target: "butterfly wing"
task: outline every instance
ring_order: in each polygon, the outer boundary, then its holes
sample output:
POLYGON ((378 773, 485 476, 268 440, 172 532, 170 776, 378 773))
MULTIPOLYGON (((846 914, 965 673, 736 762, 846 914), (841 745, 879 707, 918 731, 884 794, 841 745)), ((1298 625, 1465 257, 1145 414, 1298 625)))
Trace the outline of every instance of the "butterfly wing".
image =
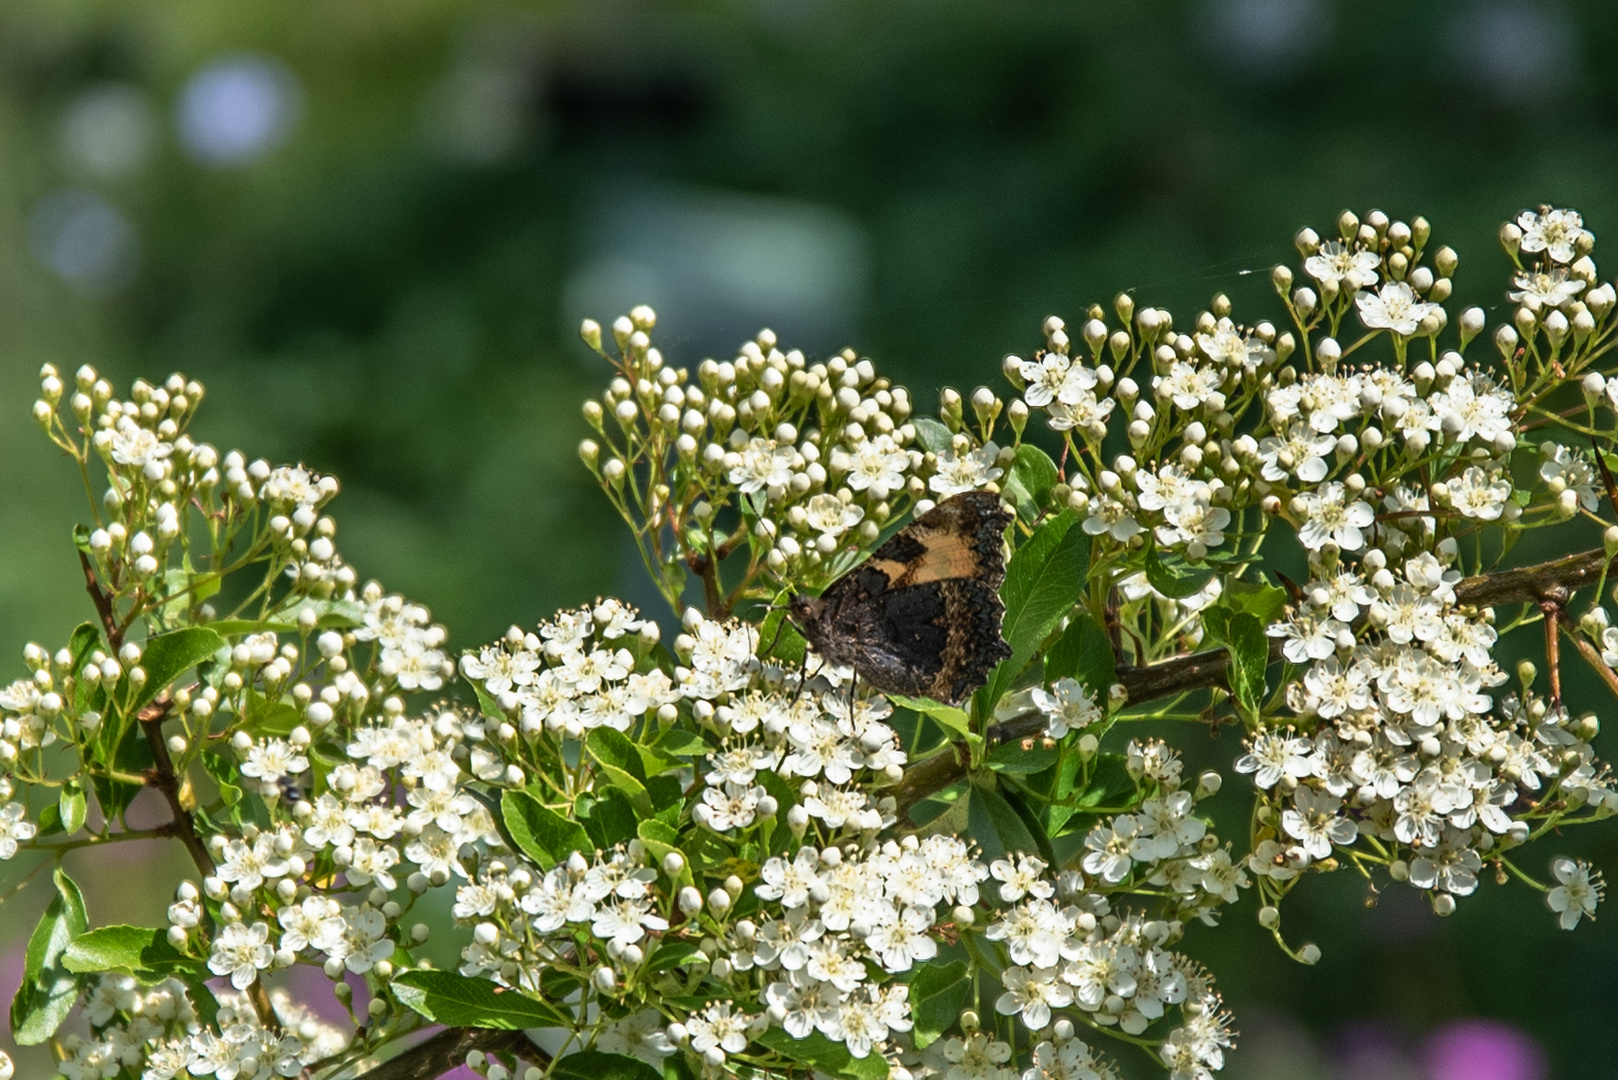
POLYGON ((992 492, 968 492, 945 501, 890 538, 866 562, 832 584, 819 600, 815 625, 805 627, 818 651, 833 661, 851 664, 860 676, 882 691, 957 703, 986 680, 988 671, 1011 653, 1000 633, 1004 609, 997 592, 1004 575, 1003 533, 1012 518, 992 492))

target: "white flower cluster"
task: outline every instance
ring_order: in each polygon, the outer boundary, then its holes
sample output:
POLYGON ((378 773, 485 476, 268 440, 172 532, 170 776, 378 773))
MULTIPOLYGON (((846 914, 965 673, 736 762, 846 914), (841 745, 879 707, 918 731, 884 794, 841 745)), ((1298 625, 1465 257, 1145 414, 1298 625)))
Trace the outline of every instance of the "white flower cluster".
POLYGON ((172 978, 144 988, 128 975, 103 974, 85 996, 84 1015, 94 1032, 89 1038, 67 1035, 57 1074, 70 1080, 101 1080, 114 1076, 138 1076, 140 1080, 188 1080, 192 1077, 211 1076, 231 1080, 267 1080, 300 1075, 308 1065, 343 1051, 349 1045, 349 1036, 306 1011, 281 990, 272 991, 270 1001, 283 1030, 277 1034, 266 1029, 243 997, 228 993, 220 995, 218 1014, 213 1026, 203 1026, 183 984, 172 978))
MULTIPOLYGON (((183 882, 168 912, 170 943, 185 949, 199 936, 208 948, 210 970, 244 991, 265 971, 288 967, 310 951, 332 979, 371 972, 392 956, 403 930, 397 925, 417 894, 467 872, 460 860, 463 851, 484 847, 496 835, 487 811, 464 790, 464 765, 474 753, 466 744, 481 737, 480 727, 447 713, 415 719, 392 709, 387 719, 353 730, 346 760, 326 773, 321 791, 268 800, 273 824, 265 830, 249 824, 236 836, 215 832, 208 844, 217 869, 203 881, 203 892, 219 905, 219 928, 206 936, 204 899, 195 886, 183 882), (410 898, 403 903, 392 898, 403 876, 410 898), (342 885, 329 883, 340 872, 342 885)), ((275 738, 246 743, 247 767, 271 772, 268 760, 301 756, 286 749, 308 740, 300 728, 287 743, 275 738)), ((419 942, 426 928, 409 931, 419 942)))
POLYGON ((1496 637, 1488 610, 1476 615, 1459 607, 1453 587, 1460 577, 1428 551, 1390 567, 1381 549, 1372 549, 1361 563, 1369 579, 1348 565, 1310 581, 1291 619, 1272 628, 1288 660, 1305 667, 1301 679, 1289 687, 1288 703, 1312 735, 1288 727, 1260 733, 1236 769, 1253 774, 1260 789, 1275 790, 1280 807, 1279 830, 1255 849, 1248 868, 1281 882, 1366 834, 1407 853, 1396 871, 1417 887, 1434 891, 1439 910, 1453 910, 1453 897, 1471 894, 1485 857, 1526 840, 1531 823, 1512 814, 1520 801, 1571 798, 1603 814, 1618 811, 1618 791, 1589 748, 1595 725, 1573 722, 1565 710, 1534 697, 1497 700, 1492 690, 1508 681, 1491 656, 1496 637))
MULTIPOLYGON (((528 740, 578 738, 598 726, 625 732, 648 712, 672 707, 681 694, 668 674, 657 668, 638 673, 636 653, 628 646, 641 648, 657 641, 659 627, 613 599, 592 606, 564 612, 529 634, 513 627, 500 642, 462 656, 461 673, 488 692, 528 740)), ((751 662, 750 644, 745 655, 751 662)))

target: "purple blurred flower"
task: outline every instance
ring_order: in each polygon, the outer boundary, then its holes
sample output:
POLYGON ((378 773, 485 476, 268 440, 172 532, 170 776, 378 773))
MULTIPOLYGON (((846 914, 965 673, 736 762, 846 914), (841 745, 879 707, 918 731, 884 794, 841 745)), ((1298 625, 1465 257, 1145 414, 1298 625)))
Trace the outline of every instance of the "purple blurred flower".
POLYGON ((1516 1027, 1493 1020, 1475 1019, 1454 1022, 1439 1029, 1429 1037, 1423 1049, 1423 1075, 1429 1080, 1545 1080, 1548 1072, 1543 1052, 1530 1036, 1516 1027))

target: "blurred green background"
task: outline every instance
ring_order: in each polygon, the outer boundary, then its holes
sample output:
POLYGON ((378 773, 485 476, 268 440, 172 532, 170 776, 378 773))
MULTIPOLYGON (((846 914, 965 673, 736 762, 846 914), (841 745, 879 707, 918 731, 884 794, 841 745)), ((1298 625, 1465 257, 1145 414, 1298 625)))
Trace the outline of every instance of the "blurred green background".
MULTIPOLYGON (((630 548, 576 460, 580 402, 604 373, 574 334, 583 314, 606 321, 638 302, 660 309, 659 344, 679 364, 726 353, 767 325, 814 356, 851 344, 930 403, 941 385, 997 384, 1000 355, 1033 347, 1046 313, 1073 319, 1124 287, 1187 323, 1214 292, 1229 291, 1245 321, 1278 315, 1265 279, 1303 223, 1324 230, 1341 207, 1425 215, 1462 256, 1456 297, 1502 315, 1506 264, 1493 239, 1499 222, 1541 202, 1580 208, 1599 237, 1618 228, 1618 10, 1607 0, 1109 0, 742 0, 525 4, 458 0, 287 0, 274 4, 6 0, 0 22, 0 657, 35 639, 55 647, 88 612, 68 534, 85 512, 75 476, 28 421, 39 364, 94 365, 118 384, 180 370, 208 385, 199 438, 340 476, 339 541, 350 563, 430 607, 463 648, 607 591, 652 603, 630 548)), ((1226 1075, 1238 1078, 1489 1080, 1618 1076, 1618 918, 1561 933, 1535 894, 1491 884, 1443 922, 1410 890, 1386 893, 1374 910, 1348 874, 1308 882, 1287 912, 1289 934, 1326 950, 1314 969, 1287 963, 1240 908, 1220 932, 1192 931, 1189 947, 1216 971, 1244 1036, 1226 1075)), ((167 897, 130 890, 128 860, 81 866, 96 921, 156 919, 167 897)), ((1618 867, 1618 829, 1594 829, 1541 845, 1618 867)), ((0 948, 14 954, 44 898, 32 895, 0 911, 0 948)), ((1231 739, 1193 752, 1228 762, 1231 739)), ((0 991, 9 997, 17 972, 0 963, 0 991)))

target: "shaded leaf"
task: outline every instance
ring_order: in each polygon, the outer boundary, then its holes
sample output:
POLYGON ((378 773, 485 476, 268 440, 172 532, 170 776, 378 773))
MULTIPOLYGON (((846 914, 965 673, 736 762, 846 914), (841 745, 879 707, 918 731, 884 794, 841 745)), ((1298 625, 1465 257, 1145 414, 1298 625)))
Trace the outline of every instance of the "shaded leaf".
POLYGON ((887 1062, 880 1054, 873 1053, 864 1058, 854 1058, 843 1042, 833 1042, 816 1030, 803 1040, 795 1039, 784 1029, 771 1027, 755 1040, 788 1059, 829 1074, 861 1080, 885 1080, 889 1073, 887 1062))
POLYGON ((517 848, 542 868, 547 869, 565 860, 575 851, 590 855, 597 849, 584 828, 547 807, 535 796, 523 790, 506 790, 500 797, 500 816, 517 848))
POLYGON ((550 1076, 562 1080, 662 1080, 662 1073, 634 1057, 597 1051, 583 1051, 559 1058, 550 1070, 550 1076))
POLYGON ((955 961, 947 964, 931 964, 922 966, 910 983, 909 996, 914 1026, 913 1037, 917 1049, 924 1049, 955 1025, 970 993, 972 983, 966 963, 955 961))
POLYGON ((953 446, 953 436, 949 429, 940 421, 926 417, 919 417, 912 421, 916 434, 916 441, 924 451, 936 454, 951 451, 953 446))
POLYGON ((974 782, 971 787, 971 799, 968 811, 968 827, 970 834, 982 847, 984 860, 1003 858, 1007 853, 1020 852, 1039 855, 1041 849, 1021 817, 1001 793, 986 784, 974 782))
POLYGON ((1160 556, 1154 544, 1149 541, 1143 550, 1144 566, 1149 583, 1162 595, 1171 599, 1183 599, 1201 591, 1213 577, 1216 571, 1212 566, 1195 570, 1175 555, 1166 560, 1160 556))
POLYGON ((1002 495, 1016 510, 1019 517, 1030 526, 1038 519, 1043 503, 1048 500, 1048 493, 1060 476, 1056 464, 1041 448, 1025 442, 1015 450, 1015 458, 1002 483, 1002 495))
POLYGON ((1099 705, 1105 707, 1110 689, 1116 679, 1115 656, 1110 638, 1095 618, 1084 610, 1075 614, 1062 634, 1046 653, 1045 678, 1048 683, 1064 677, 1071 677, 1085 686, 1099 705))
POLYGON ((1042 772, 1054 765, 1059 755, 1057 749, 1044 747, 1034 740, 1031 746, 1023 746, 1025 739, 998 744, 985 758, 985 763, 992 771, 1014 774, 1033 774, 1042 772))
POLYGON ((389 985, 394 996, 404 1005, 432 1021, 450 1026, 514 1030, 536 1027, 571 1027, 574 1021, 553 1006, 483 979, 471 978, 447 971, 415 970, 398 975, 389 985))
POLYGON ((1266 672, 1269 661, 1269 639, 1259 619, 1250 612, 1238 612, 1230 617, 1227 630, 1230 659, 1228 678, 1233 696, 1248 718, 1256 715, 1262 703, 1266 690, 1266 672))
POLYGON ((209 659, 226 646, 225 640, 213 630, 205 627, 187 627, 149 639, 142 653, 141 664, 147 674, 147 680, 136 696, 131 713, 137 712, 187 670, 209 659))
POLYGON ((990 715, 994 706, 1081 595, 1089 562, 1090 541, 1070 508, 1040 526, 1012 556, 1001 592, 1006 611, 1002 628, 1004 637, 1013 655, 996 668, 987 686, 978 692, 978 715, 990 715))

